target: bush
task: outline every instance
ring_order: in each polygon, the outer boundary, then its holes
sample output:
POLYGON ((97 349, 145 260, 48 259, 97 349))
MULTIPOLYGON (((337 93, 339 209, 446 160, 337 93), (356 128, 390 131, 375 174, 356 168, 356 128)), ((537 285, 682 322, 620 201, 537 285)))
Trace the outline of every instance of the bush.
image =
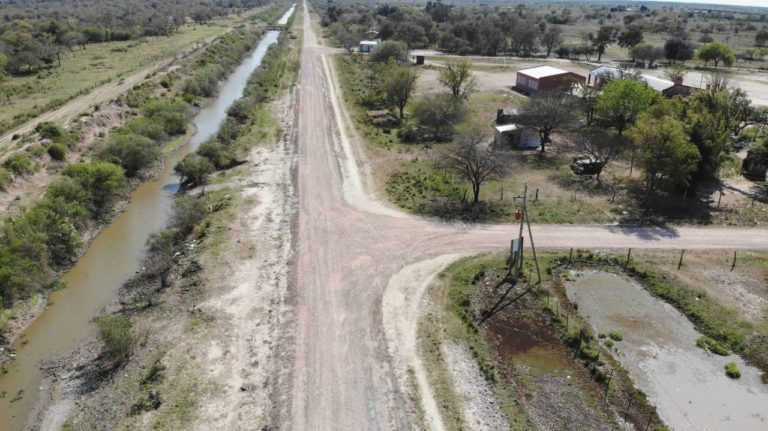
POLYGON ((26 155, 22 154, 16 154, 9 157, 4 163, 4 167, 14 174, 20 176, 33 173, 35 171, 35 167, 30 159, 26 155))
POLYGON ((102 357, 106 360, 113 366, 117 366, 125 362, 131 354, 134 348, 135 340, 132 331, 132 325, 130 321, 127 317, 120 315, 108 315, 104 314, 99 316, 94 319, 101 341, 103 342, 102 357))
POLYGON ((731 353, 729 349, 724 345, 713 339, 709 337, 701 336, 703 337, 698 338, 696 344, 698 347, 716 354, 722 356, 727 356, 731 353))
POLYGON ((42 157, 45 153, 46 155, 46 149, 43 145, 39 144, 35 144, 28 147, 27 146, 26 152, 32 156, 32 157, 37 158, 42 157))
POLYGON ((40 122, 35 128, 35 132, 39 134, 42 139, 49 139, 52 141, 57 142, 64 136, 66 132, 62 128, 51 122, 40 122))
POLYGON ((623 339, 623 337, 621 333, 617 331, 612 331, 607 335, 614 341, 622 341, 623 339))
POLYGON ((398 63, 404 63, 408 61, 408 52, 404 43, 396 41, 385 41, 378 47, 375 50, 370 56, 370 61, 376 63, 385 64, 394 61, 398 63))
POLYGON ((11 182, 12 181, 10 173, 4 168, 0 168, 0 190, 4 191, 8 188, 7 187, 11 182))
POLYGON ((186 155, 174 168, 174 171, 179 175, 182 183, 192 186, 202 185, 207 182, 207 175, 211 173, 215 170, 214 165, 206 158, 194 153, 186 155))
POLYGON ((53 143, 48 147, 47 152, 52 159, 57 161, 61 161, 65 160, 66 156, 67 148, 63 144, 57 143, 53 143))
POLYGON ((186 103, 178 99, 167 100, 163 99, 158 99, 147 102, 142 109, 142 113, 148 118, 160 125, 165 133, 169 135, 177 135, 185 133, 187 123, 188 111, 186 103))
POLYGON ((86 193, 89 210, 93 213, 97 213, 103 210, 108 202, 115 196, 121 187, 124 179, 124 168, 111 163, 102 161, 98 162, 73 164, 64 169, 63 174, 77 181, 82 188, 86 193))
POLYGON ((162 125, 145 117, 130 119, 121 129, 120 133, 125 133, 122 131, 127 131, 131 133, 140 135, 155 141, 161 141, 168 138, 162 125))
POLYGON ((112 138, 110 143, 101 155, 102 159, 111 161, 123 167, 127 176, 132 177, 136 175, 139 171, 149 166, 160 157, 160 151, 152 140, 140 135, 131 133, 117 135, 112 138))
POLYGON ((741 374, 739 369, 736 363, 734 362, 730 362, 725 365, 725 372, 727 376, 733 379, 737 379, 741 377, 741 374))
POLYGON ((211 161, 217 169, 225 169, 231 167, 237 163, 236 157, 232 148, 223 145, 219 142, 214 140, 203 143, 198 149, 197 153, 211 161))

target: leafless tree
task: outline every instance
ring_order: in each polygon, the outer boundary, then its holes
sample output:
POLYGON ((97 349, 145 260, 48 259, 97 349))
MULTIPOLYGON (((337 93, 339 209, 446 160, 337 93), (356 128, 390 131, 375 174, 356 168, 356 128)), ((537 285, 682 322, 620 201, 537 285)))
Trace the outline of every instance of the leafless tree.
POLYGON ((457 175, 471 184, 473 194, 472 207, 473 213, 477 218, 479 206, 479 196, 481 185, 489 180, 501 177, 507 170, 508 162, 503 153, 493 150, 487 141, 487 136, 482 130, 474 128, 459 137, 459 146, 453 151, 445 154, 439 162, 439 166, 457 175))
POLYGON ((551 142, 551 134, 556 131, 566 128, 573 123, 576 119, 575 113, 578 109, 572 98, 561 91, 546 91, 535 95, 523 106, 519 121, 525 125, 534 128, 539 132, 541 144, 541 153, 545 153, 546 145, 551 142))
POLYGON ((621 152, 626 145, 625 137, 612 136, 610 132, 602 128, 596 127, 583 127, 571 135, 571 139, 574 144, 583 155, 588 158, 591 163, 600 164, 596 174, 596 180, 600 183, 600 177, 603 167, 621 152))

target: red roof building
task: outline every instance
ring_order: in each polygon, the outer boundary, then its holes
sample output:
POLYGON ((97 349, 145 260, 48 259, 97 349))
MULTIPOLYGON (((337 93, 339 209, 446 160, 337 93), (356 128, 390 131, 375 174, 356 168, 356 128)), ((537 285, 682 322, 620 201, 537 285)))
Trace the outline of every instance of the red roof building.
POLYGON ((516 84, 516 88, 521 91, 529 93, 534 93, 540 91, 555 89, 563 86, 570 82, 575 82, 582 83, 586 82, 586 77, 575 73, 559 69, 549 66, 540 66, 519 70, 517 73, 516 84))

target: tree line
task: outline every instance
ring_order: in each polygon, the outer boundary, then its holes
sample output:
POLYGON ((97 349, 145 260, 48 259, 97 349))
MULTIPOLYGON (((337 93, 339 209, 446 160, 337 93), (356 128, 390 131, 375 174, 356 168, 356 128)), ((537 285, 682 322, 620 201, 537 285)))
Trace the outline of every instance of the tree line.
POLYGON ((235 0, 224 2, 205 0, 201 1, 183 0, 160 0, 149 3, 136 1, 119 1, 115 0, 95 1, 66 0, 62 1, 43 1, 22 4, 5 2, 0 5, 0 14, 4 15, 0 28, 0 68, 13 75, 32 73, 44 68, 59 66, 63 55, 76 49, 85 49, 88 44, 129 40, 146 36, 169 36, 177 31, 189 18, 198 23, 204 23, 216 17, 225 16, 231 13, 264 4, 265 0, 235 0))
MULTIPOLYGON (((608 46, 617 45, 625 49, 633 61, 642 60, 640 65, 653 67, 656 60, 665 59, 671 63, 684 62, 693 59, 701 44, 693 42, 686 19, 670 20, 667 16, 659 17, 646 7, 644 13, 624 14, 624 19, 617 22, 616 10, 612 13, 605 8, 600 9, 594 14, 584 13, 578 17, 567 7, 559 11, 551 10, 545 13, 538 9, 517 5, 513 9, 487 6, 457 6, 444 4, 440 0, 427 2, 423 8, 405 5, 329 4, 323 11, 322 24, 329 28, 341 45, 352 50, 361 39, 372 38, 400 41, 409 49, 436 48, 447 53, 463 55, 482 55, 493 56, 507 54, 526 57, 537 55, 601 61, 608 46), (578 41, 566 40, 564 27, 574 25, 578 20, 584 25, 578 41), (666 34, 664 44, 654 45, 646 41, 645 33, 666 34)), ((755 36, 755 46, 762 47, 768 42, 768 27, 760 30, 752 25, 755 36)), ((726 57, 725 65, 733 62, 733 54, 724 57, 710 48, 705 57, 716 54, 719 60, 726 57)), ((700 39, 705 48, 715 40, 710 37, 700 39)), ((751 49, 752 54, 744 53, 744 58, 754 58, 760 49, 751 49)))

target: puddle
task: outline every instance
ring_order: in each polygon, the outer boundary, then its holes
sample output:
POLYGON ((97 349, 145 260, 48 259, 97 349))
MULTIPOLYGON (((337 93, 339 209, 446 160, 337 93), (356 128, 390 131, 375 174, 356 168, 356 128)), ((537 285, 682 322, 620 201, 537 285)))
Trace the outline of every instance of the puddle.
POLYGON ((570 300, 578 304, 580 314, 588 321, 597 334, 616 330, 622 333, 624 340, 615 344, 617 351, 614 355, 628 371, 637 386, 646 393, 664 421, 676 431, 768 431, 768 386, 761 383, 759 370, 746 364, 736 355, 724 357, 708 353, 696 347, 696 341, 701 335, 685 317, 670 305, 652 296, 637 283, 614 274, 599 272, 582 272, 575 280, 566 284, 567 294, 570 300), (724 364, 736 361, 742 373, 741 379, 733 380, 724 375, 724 364))

